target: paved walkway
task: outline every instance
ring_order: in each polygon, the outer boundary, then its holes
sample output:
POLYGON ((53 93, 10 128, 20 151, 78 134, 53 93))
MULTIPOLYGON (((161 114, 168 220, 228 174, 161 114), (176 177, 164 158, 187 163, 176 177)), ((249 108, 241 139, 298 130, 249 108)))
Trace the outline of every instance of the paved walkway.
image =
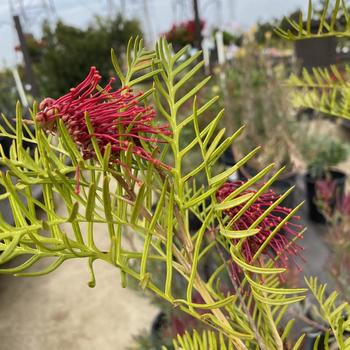
MULTIPOLYGON (((120 275, 118 270, 109 264, 99 261, 94 262, 97 284, 95 288, 88 288, 89 275, 86 260, 75 259, 66 262, 56 271, 46 276, 31 278, 18 278, 10 276, 0 276, 0 350, 102 350, 124 350, 131 345, 133 336, 144 330, 149 331, 151 323, 158 311, 147 299, 131 289, 123 289, 120 284, 120 275)), ((101 237, 99 245, 103 245, 104 229, 99 227, 95 237, 101 237)))
POLYGON ((96 349, 105 350, 125 350, 130 343, 133 335, 144 329, 149 329, 152 320, 157 313, 155 307, 149 304, 147 299, 130 290, 121 288, 119 281, 119 272, 114 268, 102 262, 95 262, 97 285, 93 290, 86 285, 89 278, 85 262, 76 260, 68 262, 57 271, 47 276, 34 278, 18 278, 7 276, 0 276, 0 350, 92 350, 96 349))

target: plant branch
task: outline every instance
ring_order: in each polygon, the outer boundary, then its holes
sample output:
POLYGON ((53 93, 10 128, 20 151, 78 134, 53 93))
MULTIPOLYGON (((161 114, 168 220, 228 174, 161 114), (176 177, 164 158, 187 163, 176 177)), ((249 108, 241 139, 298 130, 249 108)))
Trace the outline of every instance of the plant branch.
POLYGON ((245 303, 245 301, 241 293, 234 277, 231 270, 228 265, 221 247, 217 244, 216 243, 217 250, 222 260, 225 265, 231 283, 234 289, 234 290, 240 301, 242 308, 246 315, 250 326, 254 334, 258 344, 261 350, 268 350, 266 347, 262 337, 261 337, 253 319, 245 303))
POLYGON ((303 315, 298 314, 295 312, 289 312, 289 313, 291 316, 299 319, 305 323, 313 327, 318 329, 323 332, 328 332, 332 329, 325 327, 317 322, 312 320, 307 317, 303 315))

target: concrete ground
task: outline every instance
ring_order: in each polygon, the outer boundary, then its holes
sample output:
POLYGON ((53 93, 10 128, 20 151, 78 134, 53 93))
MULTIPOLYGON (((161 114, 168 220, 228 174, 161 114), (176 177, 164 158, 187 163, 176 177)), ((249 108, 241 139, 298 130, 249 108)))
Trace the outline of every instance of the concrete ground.
POLYGON ((97 286, 92 289, 86 285, 89 279, 86 263, 78 260, 66 262, 64 266, 47 276, 32 278, 18 278, 7 276, 0 276, 0 350, 78 350, 82 349, 87 350, 99 349, 104 350, 123 350, 130 346, 133 335, 144 329, 148 331, 151 323, 158 310, 145 299, 132 290, 121 288, 119 280, 119 272, 114 268, 102 262, 95 262, 95 270, 97 278, 97 286))
MULTIPOLYGON (((74 259, 66 262, 60 268, 48 275, 39 277, 23 278, 0 275, 0 350, 96 350, 125 350, 132 344, 133 336, 144 330, 149 331, 153 320, 158 312, 157 308, 149 303, 148 299, 135 291, 128 288, 123 290, 120 283, 120 274, 118 269, 102 261, 95 261, 94 268, 97 283, 95 288, 89 288, 87 284, 90 278, 86 259, 74 259)), ((101 249, 105 249, 108 242, 104 225, 96 225, 95 234, 95 242, 101 249)))

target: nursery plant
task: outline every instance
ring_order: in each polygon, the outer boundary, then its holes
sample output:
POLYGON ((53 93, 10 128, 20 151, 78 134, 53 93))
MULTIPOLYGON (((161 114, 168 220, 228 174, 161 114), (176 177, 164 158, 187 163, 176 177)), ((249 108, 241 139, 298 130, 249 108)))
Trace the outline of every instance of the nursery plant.
POLYGON ((346 178, 346 174, 337 168, 341 162, 343 162, 347 160, 349 153, 349 145, 347 145, 335 138, 324 134, 319 134, 317 135, 311 135, 305 139, 303 146, 301 148, 301 152, 307 165, 307 172, 305 176, 305 181, 308 197, 309 211, 311 219, 317 222, 325 222, 325 219, 323 215, 320 211, 317 204, 317 185, 321 182, 330 182, 334 185, 334 189, 330 207, 335 207, 336 201, 336 196, 340 197, 344 196, 346 178))
POLYGON ((86 74, 86 67, 93 65, 98 66, 101 76, 106 80, 110 75, 114 71, 106 58, 108 55, 112 46, 116 51, 118 59, 121 59, 123 53, 125 52, 130 36, 142 35, 140 24, 134 20, 129 20, 120 14, 106 19, 96 17, 93 21, 87 28, 83 29, 68 25, 60 21, 52 28, 47 22, 42 25, 42 36, 38 39, 33 37, 27 38, 28 49, 33 63, 33 67, 39 84, 40 95, 45 96, 58 97, 63 94, 76 83, 82 80, 86 74))
POLYGON ((342 292, 342 297, 346 300, 350 300, 350 292, 349 285, 350 279, 349 270, 350 246, 349 248, 350 222, 350 194, 346 193, 342 197, 338 196, 337 197, 334 204, 334 194, 336 185, 334 182, 327 180, 322 180, 317 185, 317 203, 325 217, 327 222, 327 237, 326 239, 331 249, 332 257, 331 263, 329 268, 332 275, 337 283, 338 290, 342 292))
MULTIPOLYGON (((310 108, 328 115, 348 119, 350 118, 348 102, 349 90, 349 68, 346 64, 341 69, 335 65, 328 68, 315 68, 310 71, 304 69, 301 75, 292 74, 287 84, 294 89, 294 95, 292 100, 295 106, 299 108, 310 108)), ((347 2, 343 0, 324 0, 323 11, 319 11, 318 26, 312 26, 313 16, 314 11, 313 6, 313 2, 309 0, 309 6, 306 20, 304 21, 301 13, 298 20, 287 19, 293 29, 287 31, 279 28, 275 29, 277 33, 287 40, 293 41, 334 36, 341 39, 346 39, 350 37, 350 26, 349 11, 347 2), (341 17, 341 21, 337 20, 341 17)))
MULTIPOLYGON (((203 62, 196 61, 200 54, 184 59, 187 46, 174 54, 171 45, 161 38, 153 52, 145 50, 141 39, 130 40, 126 53, 127 69, 122 71, 113 51, 110 56, 122 89, 113 90, 113 79, 103 87, 97 68, 92 67, 85 80, 57 99, 48 97, 32 106, 30 122, 23 119, 21 105, 17 105, 15 127, 3 116, 9 130, 1 128, 1 136, 13 140, 8 158, 0 147, 1 163, 6 169, 0 173, 0 184, 5 190, 0 199, 10 203, 13 219, 0 217, 0 272, 28 277, 48 274, 73 259, 85 259, 91 274, 90 287, 95 287, 94 261, 99 259, 120 269, 122 286, 127 287, 129 279, 137 280, 141 289, 146 289, 206 325, 209 330, 180 336, 174 342, 175 349, 285 349, 291 344, 294 350, 301 348, 303 337, 290 337, 294 320, 283 318, 289 305, 302 300, 306 292, 304 288, 291 289, 280 286, 290 264, 297 264, 302 251, 298 243, 304 230, 298 223, 297 211, 300 205, 292 210, 279 205, 293 189, 280 196, 269 188, 282 172, 269 165, 247 181, 229 182, 228 177, 256 155, 259 147, 246 154, 230 168, 220 173, 213 173, 212 166, 243 131, 243 127, 226 138, 224 129, 214 132, 224 112, 220 110, 205 127, 199 127, 201 116, 212 109, 217 101, 215 96, 199 106, 196 96, 210 78, 205 78, 183 95, 181 91, 203 66, 203 62), (94 232, 96 224, 104 224, 109 241, 108 250, 99 249, 94 232), (203 159, 186 173, 181 165, 192 149, 197 149, 203 159), (204 258, 209 252, 217 254, 210 276, 204 276, 200 268, 204 258), (182 131, 187 124, 192 124, 196 135, 187 145, 180 145, 182 131), (153 276, 149 270, 150 261, 164 266, 164 276, 153 276), (194 233, 189 231, 189 218, 192 213, 202 223, 194 233), (179 122, 179 114, 184 104, 190 102, 193 110, 179 122), (126 238, 128 232, 140 238, 140 244, 131 248, 126 238), (174 277, 183 279, 185 287, 181 292, 173 288, 174 277), (140 84, 152 79, 154 84, 150 89, 140 92, 140 84), (207 182, 197 187, 195 176, 201 171, 207 182), (39 186, 42 190, 42 199, 35 199, 32 191, 39 186), (265 184, 260 181, 268 172, 275 172, 265 184), (25 141, 35 145, 33 152, 23 146, 25 141), (222 288, 221 280, 230 280, 229 288, 222 288)), ((328 335, 332 333, 341 349, 350 349, 350 341, 345 335, 350 326, 350 305, 336 303, 336 295, 325 296, 325 287, 312 278, 306 281, 319 302, 322 317, 330 324, 324 344, 328 347, 328 335)))
MULTIPOLYGON (((164 34, 164 35, 168 42, 172 44, 174 49, 176 50, 180 49, 186 45, 194 46, 196 38, 195 39, 196 31, 196 24, 194 20, 188 20, 188 21, 172 25, 171 29, 164 34)), ((200 21, 200 31, 204 30, 205 23, 204 21, 200 21)))
POLYGON ((1 261, 2 265, 21 256, 27 259, 16 267, 3 268, 1 272, 24 276, 33 276, 49 273, 71 259, 86 258, 91 272, 90 287, 96 284, 92 265, 97 258, 119 267, 122 273, 122 284, 127 285, 128 278, 138 279, 141 287, 149 289, 165 300, 223 334, 235 348, 245 349, 257 343, 262 348, 281 347, 291 324, 283 334, 279 332, 278 325, 288 304, 302 299, 304 289, 278 289, 279 277, 286 269, 286 259, 293 259, 301 250, 295 240, 301 236, 302 228, 292 221, 299 206, 292 210, 278 206, 288 193, 280 197, 267 189, 282 171, 277 171, 266 184, 257 185, 258 181, 274 168, 272 164, 245 183, 227 183, 227 177, 258 152, 257 148, 244 157, 234 166, 220 174, 212 174, 212 165, 242 132, 242 128, 228 138, 224 138, 225 130, 212 134, 224 112, 215 116, 205 128, 199 130, 198 123, 201 115, 217 101, 216 97, 197 107, 195 96, 210 78, 206 78, 178 100, 177 92, 202 67, 202 61, 190 67, 196 56, 178 63, 187 47, 173 55, 170 47, 163 39, 158 43, 155 51, 145 51, 140 40, 130 40, 127 54, 128 70, 123 74, 112 51, 112 62, 123 87, 113 92, 111 80, 104 88, 99 85, 101 78, 96 68, 92 67, 85 80, 59 99, 46 98, 31 110, 32 123, 24 122, 19 104, 16 113, 16 127, 8 125, 10 132, 2 129, 3 136, 13 139, 9 159, 2 151, 1 162, 7 170, 1 173, 1 185, 7 190, 0 199, 9 201, 12 209, 14 224, 1 217, 1 261), (95 245, 94 226, 98 223, 105 223, 111 246, 108 251, 102 251, 95 245), (206 280, 199 272, 203 257, 214 249, 221 259, 212 266, 214 272, 206 280), (185 174, 182 170, 183 159, 194 146, 202 155, 202 161, 185 174), (131 250, 124 242, 125 229, 131 230, 143 241, 141 250, 131 250), (184 147, 179 147, 182 129, 191 122, 196 130, 195 138, 184 147), (163 279, 153 277, 148 270, 148 261, 156 261, 166 267, 163 279), (193 104, 193 112, 179 123, 177 117, 180 108, 190 98, 193 104), (131 88, 150 78, 154 78, 154 86, 146 92, 132 92, 131 88), (186 289, 175 295, 171 282, 179 275, 186 283, 186 289), (202 223, 195 233, 190 234, 188 220, 190 214, 194 214, 202 223), (206 186, 197 187, 193 179, 198 172, 204 172, 207 180, 206 186), (32 194, 34 186, 42 186, 43 200, 36 200, 32 194), (230 277, 231 289, 224 290, 221 285, 222 275, 230 277), (167 124, 156 122, 153 105, 157 107, 167 124), (34 143, 36 147, 33 155, 23 147, 23 141, 34 143), (48 266, 36 268, 36 263, 49 257, 48 266), (66 215, 58 214, 57 203, 65 207, 66 215), (167 152, 171 153, 172 162, 164 163, 167 152), (176 77, 186 68, 187 72, 179 81, 176 77), (152 212, 152 201, 156 198, 156 207, 152 212), (142 69, 143 75, 133 76, 142 69))
POLYGON ((335 138, 324 134, 320 134, 309 137, 302 146, 302 151, 303 157, 308 165, 307 166, 309 176, 313 179, 323 179, 330 175, 331 171, 342 162, 346 161, 349 153, 349 146, 335 138))
MULTIPOLYGON (((331 117, 341 117, 346 119, 350 118, 348 105, 349 95, 349 68, 346 64, 343 68, 332 66, 328 68, 315 68, 311 71, 304 69, 300 75, 292 74, 288 81, 288 86, 294 89, 291 99, 295 107, 302 109, 310 109, 331 117)), ((309 196, 309 206, 312 219, 316 221, 324 221, 324 218, 318 210, 315 204, 315 186, 317 181, 326 179, 331 180, 338 184, 336 192, 344 193, 345 174, 335 168, 338 164, 347 159, 349 147, 338 140, 333 140, 328 137, 323 139, 321 135, 317 135, 305 143, 302 152, 308 166, 308 172, 306 178, 306 184, 309 196)), ((276 31, 288 40, 301 40, 311 38, 320 38, 334 35, 338 38, 349 38, 349 21, 348 8, 345 1, 338 1, 332 2, 326 1, 317 21, 319 27, 312 26, 314 8, 310 1, 307 19, 304 23, 301 17, 300 22, 289 20, 294 29, 288 32, 280 29, 276 31)), ((333 208, 335 202, 333 198, 333 208)))
POLYGON ((230 133, 242 125, 246 125, 245 134, 234 147, 234 152, 238 157, 250 151, 253 145, 261 145, 264 149, 254 159, 250 160, 249 165, 244 167, 243 172, 249 177, 255 174, 264 167, 273 162, 280 167, 285 165, 286 169, 282 177, 290 177, 301 169, 302 163, 300 151, 300 146, 306 134, 305 124, 297 120, 296 114, 289 102, 290 89, 286 86, 285 82, 292 68, 287 60, 282 64, 278 64, 264 54, 264 50, 255 42, 254 38, 246 37, 237 57, 231 62, 227 62, 222 69, 225 74, 224 84, 220 78, 221 70, 217 76, 218 80, 212 89, 220 87, 222 92, 222 104, 229 112, 224 115, 223 124, 230 133), (271 133, 271 125, 274 125, 275 132, 271 133))

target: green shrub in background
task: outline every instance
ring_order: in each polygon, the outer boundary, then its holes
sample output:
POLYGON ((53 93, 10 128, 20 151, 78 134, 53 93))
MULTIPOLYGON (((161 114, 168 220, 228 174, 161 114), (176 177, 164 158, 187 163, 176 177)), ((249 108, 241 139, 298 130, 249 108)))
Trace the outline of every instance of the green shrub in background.
POLYGON ((43 33, 40 39, 33 38, 28 41, 29 47, 29 52, 32 56, 34 69, 37 77, 41 96, 46 96, 57 97, 63 94, 79 82, 83 80, 86 74, 86 67, 97 66, 105 82, 113 73, 109 62, 105 59, 109 54, 111 48, 114 48, 121 63, 130 37, 142 34, 139 23, 135 20, 130 20, 124 19, 120 14, 114 18, 108 20, 96 17, 93 23, 86 29, 79 29, 59 21, 53 29, 47 24, 43 24, 43 33))
POLYGON ((233 147, 238 157, 252 149, 253 145, 261 145, 264 151, 248 163, 255 173, 274 161, 279 167, 286 166, 288 174, 300 169, 302 161, 300 151, 301 141, 305 139, 306 131, 304 123, 298 120, 296 112, 290 105, 290 89, 286 86, 285 81, 292 69, 290 62, 286 59, 281 63, 275 62, 273 58, 265 54, 263 49, 253 40, 246 38, 242 47, 236 58, 232 62, 228 62, 216 76, 216 88, 222 91, 221 103, 227 109, 223 119, 223 124, 230 133, 245 124, 245 137, 233 147), (225 73, 225 79, 223 83, 221 74, 225 73))

